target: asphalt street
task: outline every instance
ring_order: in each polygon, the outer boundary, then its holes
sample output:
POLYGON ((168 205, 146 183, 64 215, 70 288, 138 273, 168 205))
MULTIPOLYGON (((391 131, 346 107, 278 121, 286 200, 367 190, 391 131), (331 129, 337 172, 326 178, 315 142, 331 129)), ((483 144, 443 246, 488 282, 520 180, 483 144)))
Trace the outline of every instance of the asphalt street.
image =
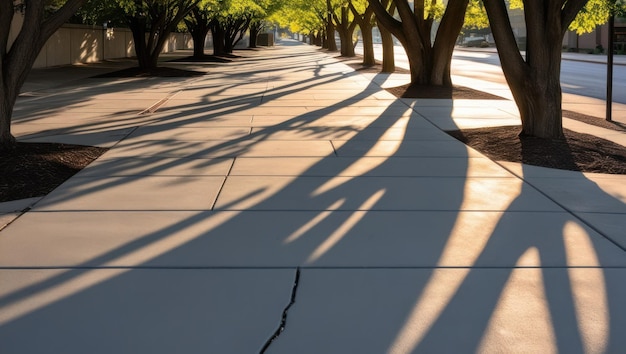
MULTIPOLYGON (((561 80, 563 92, 606 100, 606 64, 591 62, 562 60, 561 80)), ((505 84, 505 80, 500 66, 500 62, 497 53, 480 51, 457 50, 454 54, 452 65, 452 75, 463 76, 505 84)), ((621 78, 626 78, 626 66, 620 65, 614 65, 613 102, 626 103, 626 81, 621 78)), ((402 46, 395 46, 396 66, 409 69, 408 60, 402 46)), ((375 44, 375 54, 377 59, 382 60, 382 48, 380 44, 375 44)), ((362 46, 360 43, 356 49, 358 53, 362 53, 362 46)))

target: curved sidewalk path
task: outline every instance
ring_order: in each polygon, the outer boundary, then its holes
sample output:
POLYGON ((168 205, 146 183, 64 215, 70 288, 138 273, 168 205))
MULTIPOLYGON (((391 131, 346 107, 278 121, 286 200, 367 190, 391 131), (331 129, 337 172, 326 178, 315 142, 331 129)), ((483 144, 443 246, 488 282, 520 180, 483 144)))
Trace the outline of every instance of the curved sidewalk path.
POLYGON ((509 100, 398 100, 380 88, 403 76, 363 75, 313 47, 287 41, 275 48, 242 52, 244 57, 227 64, 171 63, 166 65, 208 71, 208 75, 194 78, 84 79, 57 87, 38 90, 19 100, 14 128, 21 140, 70 142, 112 147, 106 154, 41 200, 0 232, 0 353, 382 353, 623 352, 626 347, 626 191, 626 176, 596 175, 494 162, 445 134, 441 129, 486 124, 515 124, 516 106, 509 100))

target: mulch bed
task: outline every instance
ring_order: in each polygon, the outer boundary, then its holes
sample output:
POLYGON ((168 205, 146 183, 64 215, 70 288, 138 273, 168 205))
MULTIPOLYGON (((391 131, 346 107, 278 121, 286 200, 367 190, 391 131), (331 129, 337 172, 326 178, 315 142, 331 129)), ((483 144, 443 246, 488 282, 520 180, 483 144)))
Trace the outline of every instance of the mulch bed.
POLYGON ((564 129, 565 141, 519 136, 521 126, 505 126, 503 127, 494 127, 449 131, 447 133, 494 160, 499 161, 521 162, 526 164, 551 168, 576 171, 612 174, 626 174, 626 147, 597 137, 592 135, 579 133, 564 129))
MULTIPOLYGON (((520 127, 505 126, 451 131, 447 133, 496 161, 520 162, 525 164, 566 170, 612 174, 626 174, 626 147, 592 135, 580 133, 564 129, 565 141, 543 139, 532 137, 519 137, 520 127)), ((467 87, 455 86, 451 88, 412 85, 406 85, 385 89, 398 98, 463 99, 502 100, 504 98, 467 87)), ((618 122, 608 122, 602 119, 570 111, 563 111, 563 116, 597 126, 622 132, 626 132, 626 125, 618 122)), ((359 61, 352 58, 345 58, 345 62, 356 70, 363 67, 367 70, 379 70, 378 66, 370 67, 364 67, 359 61)))
POLYGON ((437 86, 415 85, 408 84, 401 86, 389 88, 385 90, 400 98, 442 99, 471 99, 494 100, 502 100, 503 98, 492 94, 462 86, 445 87, 437 86))
POLYGON ((3 202, 34 197, 44 196, 108 150, 104 148, 53 143, 23 143, 19 142, 13 150, 0 150, 0 202, 3 202))

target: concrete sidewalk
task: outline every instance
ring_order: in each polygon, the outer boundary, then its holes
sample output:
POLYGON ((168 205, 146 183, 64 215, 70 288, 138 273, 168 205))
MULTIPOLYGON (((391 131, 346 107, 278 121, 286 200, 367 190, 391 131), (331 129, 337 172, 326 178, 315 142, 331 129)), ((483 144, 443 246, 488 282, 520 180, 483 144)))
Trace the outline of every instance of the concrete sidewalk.
POLYGON ((275 48, 242 53, 244 57, 227 64, 167 63, 209 73, 197 78, 83 79, 22 96, 16 110, 14 129, 20 140, 70 142, 111 147, 106 154, 44 198, 0 232, 0 353, 61 353, 309 353, 622 352, 626 346, 626 250, 626 176, 576 173, 493 161, 448 136, 441 129, 515 123, 517 111, 512 101, 442 100, 399 100, 380 88, 407 80, 403 75, 362 75, 312 46, 286 41, 275 48))

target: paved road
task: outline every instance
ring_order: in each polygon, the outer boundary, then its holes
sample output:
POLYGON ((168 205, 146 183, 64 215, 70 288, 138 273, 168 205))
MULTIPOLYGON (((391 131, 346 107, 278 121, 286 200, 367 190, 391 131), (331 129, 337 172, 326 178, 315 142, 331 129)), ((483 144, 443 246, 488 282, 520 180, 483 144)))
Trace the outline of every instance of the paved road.
MULTIPOLYGON (((571 93, 605 100, 606 94, 606 64, 563 60, 561 77, 563 92, 571 93)), ((460 75, 500 83, 505 83, 499 59, 496 53, 463 51, 455 51, 452 68, 454 75, 460 75)), ((619 78, 626 78, 626 66, 614 66, 614 102, 626 103, 626 81, 619 78)), ((395 46, 396 62, 397 67, 408 68, 408 61, 402 46, 395 46)), ((375 45, 375 51, 377 59, 382 59, 382 50, 381 45, 375 45)), ((362 53, 362 48, 360 44, 357 48, 357 53, 362 53)))

